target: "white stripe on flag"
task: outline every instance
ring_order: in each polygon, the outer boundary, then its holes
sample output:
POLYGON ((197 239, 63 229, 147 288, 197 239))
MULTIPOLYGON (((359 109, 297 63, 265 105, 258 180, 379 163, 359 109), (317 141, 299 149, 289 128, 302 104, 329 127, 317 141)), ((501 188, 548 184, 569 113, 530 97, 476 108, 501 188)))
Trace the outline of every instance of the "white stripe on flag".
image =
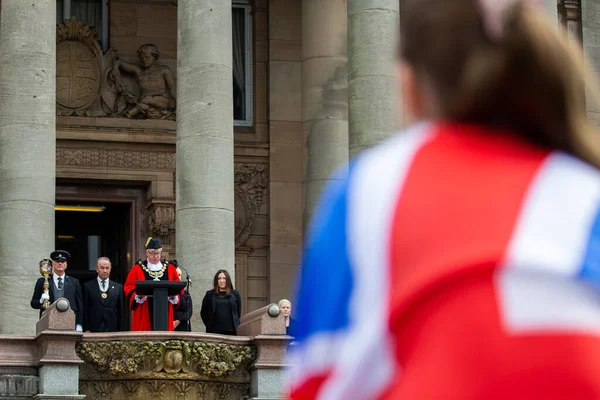
POLYGON ((497 283, 500 289, 502 301, 503 321, 506 329, 512 333, 529 333, 543 331, 547 333, 559 332, 600 333, 600 296, 592 287, 579 280, 571 279, 553 274, 543 274, 538 272, 514 270, 509 269, 500 275, 497 283))
POLYGON ((600 305, 598 297, 582 282, 577 280, 587 248, 589 236, 600 204, 600 175, 596 169, 566 154, 554 152, 542 165, 529 190, 511 240, 503 267, 499 269, 496 281, 505 325, 512 331, 527 331, 545 329, 565 331, 588 328, 593 329, 600 325, 600 305))
POLYGON ((349 399, 369 399, 377 397, 393 377, 396 370, 392 344, 388 329, 388 320, 389 276, 389 240, 393 215, 401 190, 415 154, 433 136, 429 125, 423 124, 414 127, 405 133, 401 133, 385 143, 367 152, 359 159, 349 182, 348 209, 348 252, 356 283, 350 301, 350 328, 341 345, 343 349, 331 379, 327 381, 318 399, 324 400, 349 399))

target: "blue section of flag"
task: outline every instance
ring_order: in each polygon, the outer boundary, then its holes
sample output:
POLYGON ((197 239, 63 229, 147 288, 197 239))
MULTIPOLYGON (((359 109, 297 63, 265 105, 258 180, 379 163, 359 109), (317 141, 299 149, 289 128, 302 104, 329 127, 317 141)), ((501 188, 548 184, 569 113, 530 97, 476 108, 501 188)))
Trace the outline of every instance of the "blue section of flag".
POLYGON ((600 289, 600 207, 596 214, 595 219, 590 233, 580 274, 581 279, 593 285, 598 289, 600 289))
POLYGON ((296 326, 294 330, 297 342, 301 342, 316 333, 334 332, 349 326, 349 301, 354 286, 353 277, 347 250, 346 224, 347 218, 348 184, 348 177, 351 173, 345 167, 343 172, 336 174, 334 181, 326 187, 320 203, 314 215, 306 242, 300 274, 300 282, 297 299, 295 304, 296 326))

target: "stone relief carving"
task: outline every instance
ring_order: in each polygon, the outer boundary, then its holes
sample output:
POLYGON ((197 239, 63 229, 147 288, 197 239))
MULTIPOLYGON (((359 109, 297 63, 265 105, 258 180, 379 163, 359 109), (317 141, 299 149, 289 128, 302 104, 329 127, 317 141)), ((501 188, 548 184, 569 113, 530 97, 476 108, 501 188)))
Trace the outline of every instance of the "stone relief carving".
POLYGON ((88 364, 101 374, 108 373, 113 376, 125 376, 134 375, 145 372, 162 373, 167 375, 192 372, 208 378, 225 378, 241 368, 246 368, 255 357, 251 346, 206 342, 187 342, 179 340, 170 340, 163 342, 140 341, 86 342, 80 342, 77 349, 78 355, 88 364))
MULTIPOLYGON (((247 164, 235 163, 235 238, 236 248, 243 247, 253 230, 256 214, 259 210, 264 198, 264 193, 268 184, 267 173, 267 165, 263 163, 247 164)), ((149 208, 149 229, 153 236, 160 237, 163 243, 169 245, 175 245, 176 219, 176 213, 174 204, 151 204, 149 208)))
POLYGON ((85 395, 87 400, 106 399, 126 399, 130 400, 165 399, 190 400, 200 399, 221 400, 239 400, 249 398, 250 384, 201 382, 162 380, 153 380, 151 381, 120 381, 98 382, 80 382, 80 392, 85 395))
POLYGON ((175 205, 171 204, 152 204, 149 208, 149 217, 148 222, 150 231, 153 237, 159 237, 164 245, 175 245, 175 233, 176 229, 175 216, 175 205))
POLYGON ((112 110, 116 113, 131 118, 136 116, 157 119, 164 119, 175 120, 175 110, 176 87, 172 72, 168 67, 156 64, 160 54, 158 48, 152 44, 145 44, 138 48, 137 53, 143 66, 140 66, 122 61, 118 57, 113 60, 113 67, 110 76, 119 95, 112 110), (139 96, 128 90, 123 81, 121 70, 131 74, 135 77, 139 91, 139 96))
POLYGON ((39 377, 31 375, 21 375, 16 370, 13 375, 12 371, 5 369, 4 373, 0 374, 0 396, 6 396, 9 398, 30 398, 38 393, 38 389, 39 377))
POLYGON ((167 66, 157 64, 159 50, 155 45, 147 44, 140 47, 137 52, 142 65, 128 63, 122 60, 115 49, 109 49, 104 55, 98 43, 96 30, 74 16, 58 25, 56 38, 57 48, 57 90, 56 97, 58 115, 75 116, 89 116, 100 117, 104 116, 175 120, 175 107, 176 87, 172 72, 167 66))
POLYGON ((80 392, 91 400, 108 398, 138 400, 153 398, 176 399, 200 399, 238 400, 246 397, 249 393, 250 378, 248 368, 257 356, 255 347, 248 345, 236 345, 220 343, 175 340, 163 341, 126 341, 80 342, 77 348, 78 355, 85 361, 80 370, 80 392))
POLYGON ((56 159, 57 165, 65 165, 94 167, 127 168, 141 168, 145 169, 149 168, 160 169, 174 169, 176 160, 175 153, 165 152, 156 152, 117 150, 93 149, 61 148, 57 148, 56 153, 56 159))
POLYGON ((254 227, 255 217, 262 203, 264 192, 268 184, 267 173, 267 165, 262 163, 254 164, 236 164, 234 173, 235 185, 235 238, 236 248, 243 246, 248 239, 254 227))
POLYGON ((57 114, 62 115, 102 115, 102 108, 100 102, 100 89, 104 83, 102 72, 105 62, 105 58, 96 40, 96 30, 89 27, 75 17, 73 17, 57 26, 56 43, 56 56, 57 60, 56 77, 56 90, 57 114))

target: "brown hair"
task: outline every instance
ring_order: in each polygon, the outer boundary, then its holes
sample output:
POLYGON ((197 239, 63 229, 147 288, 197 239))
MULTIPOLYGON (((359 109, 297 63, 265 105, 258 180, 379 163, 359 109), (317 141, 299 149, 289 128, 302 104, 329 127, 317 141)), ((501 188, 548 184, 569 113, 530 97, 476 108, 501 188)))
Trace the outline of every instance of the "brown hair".
POLYGON ((231 295, 231 291, 234 290, 230 275, 225 269, 221 269, 219 270, 218 270, 214 277, 213 282, 213 293, 217 294, 219 293, 218 280, 218 276, 222 273, 224 273, 226 278, 226 294, 227 296, 231 295))
MULTIPOLYGON (((413 70, 419 84, 433 90, 435 101, 433 118, 468 123, 477 123, 512 131, 533 143, 546 148, 563 150, 600 168, 600 149, 593 130, 586 117, 585 83, 592 85, 594 80, 587 74, 581 51, 559 35, 541 11, 517 1, 506 15, 504 21, 504 34, 498 41, 490 38, 485 29, 477 0, 400 0, 401 37, 400 56, 413 70)), ((593 86, 588 94, 596 94, 593 86)))

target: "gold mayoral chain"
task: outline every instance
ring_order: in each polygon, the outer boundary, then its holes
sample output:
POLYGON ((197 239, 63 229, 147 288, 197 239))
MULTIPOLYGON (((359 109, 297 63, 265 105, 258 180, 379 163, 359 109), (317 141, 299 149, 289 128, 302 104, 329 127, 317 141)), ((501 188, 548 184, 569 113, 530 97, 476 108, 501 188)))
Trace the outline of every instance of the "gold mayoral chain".
POLYGON ((148 273, 150 277, 154 278, 153 280, 158 282, 163 275, 168 265, 168 263, 161 263, 162 267, 161 269, 155 272, 154 271, 150 271, 145 265, 141 264, 142 269, 148 273))

